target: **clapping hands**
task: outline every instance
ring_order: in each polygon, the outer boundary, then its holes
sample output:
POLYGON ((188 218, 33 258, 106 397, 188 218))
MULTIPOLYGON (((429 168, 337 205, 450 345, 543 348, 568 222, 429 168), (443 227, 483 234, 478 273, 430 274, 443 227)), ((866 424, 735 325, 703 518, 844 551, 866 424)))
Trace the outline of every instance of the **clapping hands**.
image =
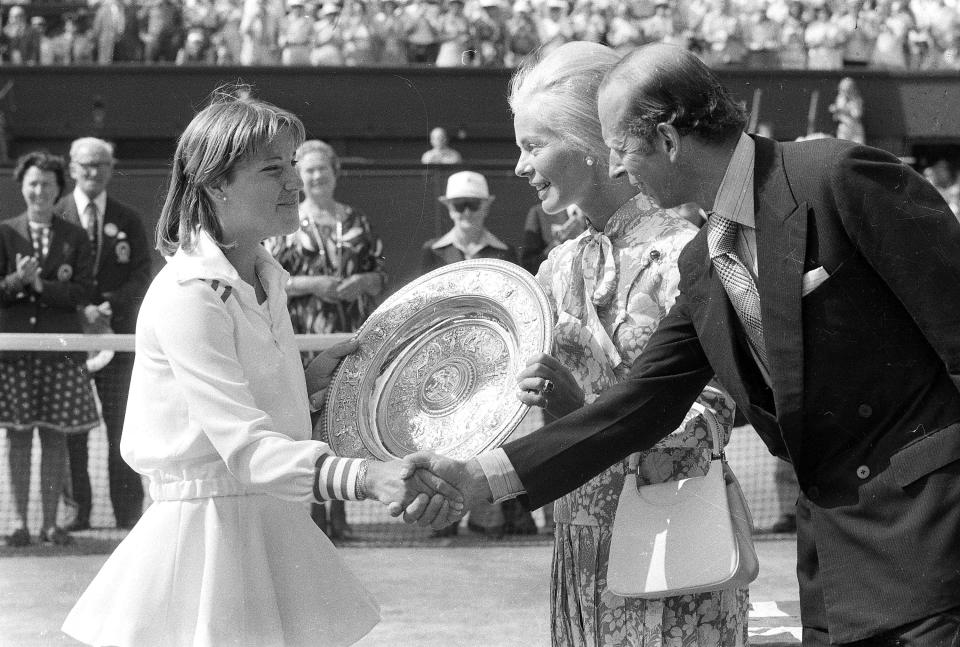
POLYGON ((36 288, 40 280, 40 264, 38 259, 31 255, 24 256, 18 253, 16 256, 16 273, 18 278, 23 286, 32 286, 36 288))

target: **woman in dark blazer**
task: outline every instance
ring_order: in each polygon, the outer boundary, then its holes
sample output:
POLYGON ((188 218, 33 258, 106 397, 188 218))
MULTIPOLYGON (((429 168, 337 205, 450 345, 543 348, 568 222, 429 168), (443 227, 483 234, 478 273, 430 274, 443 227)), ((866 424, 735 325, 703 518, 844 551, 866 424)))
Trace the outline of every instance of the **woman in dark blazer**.
MULTIPOLYGON (((14 173, 27 206, 26 212, 0 224, 0 333, 82 333, 77 308, 89 303, 93 287, 90 246, 85 230, 54 216, 54 205, 65 187, 63 159, 41 152, 32 152, 19 159, 14 173)), ((66 434, 86 432, 100 424, 95 401, 84 364, 86 354, 21 351, 0 352, 0 427, 7 429, 9 444, 9 467, 15 504, 16 528, 6 539, 10 546, 25 546, 31 542, 27 522, 33 429, 38 428, 41 444, 41 490, 43 517, 40 540, 61 544, 70 543, 71 537, 55 524, 66 459, 66 434)))

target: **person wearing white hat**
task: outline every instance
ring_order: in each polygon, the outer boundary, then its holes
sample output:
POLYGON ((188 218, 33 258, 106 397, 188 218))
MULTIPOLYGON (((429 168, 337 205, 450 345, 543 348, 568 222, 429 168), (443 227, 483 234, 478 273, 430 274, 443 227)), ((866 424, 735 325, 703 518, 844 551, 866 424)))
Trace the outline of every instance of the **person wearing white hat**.
POLYGON ((517 258, 514 248, 503 242, 487 230, 484 223, 495 196, 490 195, 486 178, 482 174, 472 171, 461 171, 451 175, 447 182, 446 193, 438 199, 447 209, 454 226, 442 237, 429 240, 423 245, 421 269, 424 273, 451 263, 474 258, 494 258, 515 262, 517 258))

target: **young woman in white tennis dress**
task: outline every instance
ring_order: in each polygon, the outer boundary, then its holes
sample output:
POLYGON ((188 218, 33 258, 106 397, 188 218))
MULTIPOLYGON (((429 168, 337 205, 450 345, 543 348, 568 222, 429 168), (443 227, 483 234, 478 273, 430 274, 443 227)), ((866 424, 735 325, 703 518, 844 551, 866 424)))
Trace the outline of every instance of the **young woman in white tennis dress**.
POLYGON ((300 183, 293 154, 305 135, 298 118, 265 102, 223 94, 199 113, 180 137, 168 194, 158 226, 158 246, 168 260, 145 296, 137 324, 135 362, 121 447, 123 458, 150 481, 152 504, 83 594, 63 624, 64 632, 90 645, 175 647, 349 645, 365 635, 379 620, 379 608, 308 515, 310 501, 373 498, 398 507, 429 499, 417 490, 457 493, 435 478, 412 472, 404 461, 381 462, 335 457, 325 443, 312 440, 307 388, 286 305, 286 273, 260 244, 265 239, 297 230, 300 183))

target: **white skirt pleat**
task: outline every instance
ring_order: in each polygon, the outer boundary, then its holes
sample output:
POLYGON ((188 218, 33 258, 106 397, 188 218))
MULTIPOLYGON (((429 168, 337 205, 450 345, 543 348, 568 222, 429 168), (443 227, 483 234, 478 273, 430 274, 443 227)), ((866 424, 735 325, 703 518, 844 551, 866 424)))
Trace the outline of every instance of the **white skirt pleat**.
POLYGON ((154 502, 104 565, 65 620, 62 631, 85 643, 96 646, 135 647, 291 647, 351 645, 371 630, 379 620, 379 606, 351 572, 328 539, 313 523, 305 506, 261 494, 154 502))

